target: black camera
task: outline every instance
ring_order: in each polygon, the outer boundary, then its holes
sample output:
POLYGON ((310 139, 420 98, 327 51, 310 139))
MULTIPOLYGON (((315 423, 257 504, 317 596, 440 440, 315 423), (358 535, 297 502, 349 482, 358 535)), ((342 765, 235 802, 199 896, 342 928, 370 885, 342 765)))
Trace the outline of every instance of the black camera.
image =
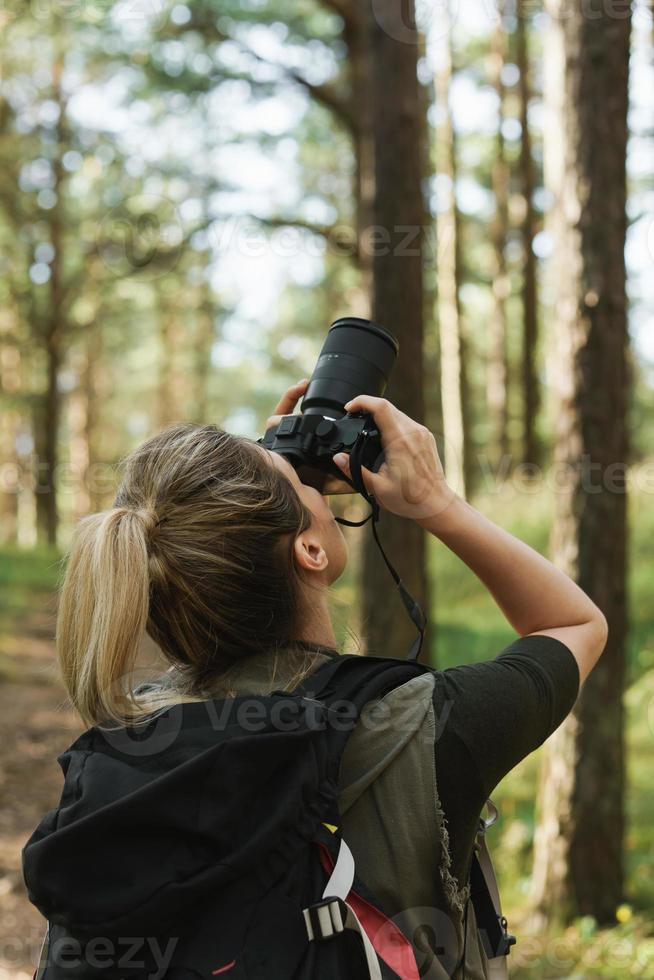
POLYGON ((384 460, 379 432, 370 413, 346 413, 344 405, 357 395, 364 394, 382 397, 399 350, 398 341, 389 330, 371 321, 355 317, 342 317, 331 325, 300 407, 301 414, 284 416, 276 427, 269 428, 260 442, 267 449, 284 455, 296 470, 301 481, 325 494, 351 493, 358 490, 333 462, 333 455, 342 451, 356 456, 358 465, 377 473, 384 460))
POLYGON ((398 341, 389 330, 371 321, 355 317, 343 317, 332 323, 300 407, 301 414, 283 416, 278 425, 271 427, 259 441, 265 448, 284 455, 294 467, 303 484, 315 487, 324 495, 359 492, 371 505, 371 513, 362 521, 354 522, 341 517, 334 518, 341 524, 358 528, 370 520, 374 539, 397 586, 403 603, 419 634, 411 648, 407 659, 414 661, 419 657, 425 633, 426 621, 422 610, 406 588, 384 551, 376 529, 380 514, 379 503, 366 491, 360 467, 377 473, 384 460, 380 434, 370 413, 346 413, 344 405, 358 395, 365 394, 379 397, 383 395, 399 350, 398 341), (352 482, 332 461, 337 452, 348 452, 352 482))

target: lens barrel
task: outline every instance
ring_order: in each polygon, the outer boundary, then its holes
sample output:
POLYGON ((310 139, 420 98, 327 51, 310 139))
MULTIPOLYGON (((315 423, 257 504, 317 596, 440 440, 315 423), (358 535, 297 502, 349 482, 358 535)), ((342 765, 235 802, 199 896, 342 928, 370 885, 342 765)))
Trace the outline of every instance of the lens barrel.
POLYGON ((324 415, 334 418, 341 418, 345 413, 344 405, 355 396, 362 394, 382 396, 399 350, 399 342, 389 330, 371 321, 356 317, 342 317, 331 324, 301 406, 302 413, 306 415, 324 415))

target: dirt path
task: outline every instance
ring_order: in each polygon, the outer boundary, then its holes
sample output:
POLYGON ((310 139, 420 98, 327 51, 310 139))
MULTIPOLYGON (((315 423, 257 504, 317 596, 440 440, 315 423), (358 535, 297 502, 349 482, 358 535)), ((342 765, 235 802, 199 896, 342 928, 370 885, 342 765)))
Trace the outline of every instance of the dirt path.
POLYGON ((54 616, 51 597, 37 596, 34 602, 35 613, 9 634, 0 635, 2 675, 0 682, 0 980, 31 980, 43 938, 44 919, 28 900, 21 872, 21 849, 44 814, 58 803, 63 783, 63 775, 56 758, 84 728, 78 717, 65 706, 65 693, 56 673, 54 654, 54 616))

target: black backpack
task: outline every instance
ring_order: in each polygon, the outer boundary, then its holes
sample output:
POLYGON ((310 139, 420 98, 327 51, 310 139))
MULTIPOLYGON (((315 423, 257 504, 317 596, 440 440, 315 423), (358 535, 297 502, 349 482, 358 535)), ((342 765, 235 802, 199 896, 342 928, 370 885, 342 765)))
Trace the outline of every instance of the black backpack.
MULTIPOLYGON (((143 730, 138 738, 150 738, 150 751, 135 784, 133 751, 122 752, 115 733, 106 739, 95 727, 80 737, 62 758, 73 752, 95 754, 100 780, 128 765, 135 809, 124 817, 141 844, 133 853, 134 881, 112 918, 92 921, 83 905, 62 903, 60 879, 69 867, 74 878, 79 853, 91 853, 98 836, 90 819, 77 821, 76 832, 41 854, 39 848, 59 822, 49 814, 24 848, 24 871, 30 897, 50 922, 35 980, 121 980, 128 977, 173 980, 220 977, 229 980, 419 980, 420 975, 412 945, 357 874, 353 856, 341 834, 337 778, 343 749, 365 705, 431 668, 404 660, 349 655, 335 657, 317 670, 292 692, 274 691, 269 695, 178 705, 164 713, 181 735, 173 741, 162 735, 162 750, 153 763, 153 731, 143 730), (190 774, 190 783, 171 783, 161 804, 164 827, 176 823, 164 815, 177 793, 184 796, 176 813, 196 810, 193 794, 198 783, 204 810, 188 832, 202 835, 154 891, 142 879, 155 870, 147 834, 148 811, 135 803, 152 789, 154 774, 165 774, 167 753, 175 752, 175 772, 190 774), (125 956, 101 963, 84 953, 99 935, 108 940, 133 935, 136 910, 139 934, 152 941, 138 951, 138 962, 125 956), (205 749, 196 740, 207 729, 205 713, 220 708, 220 725, 211 724, 205 749), (258 709, 256 730, 244 722, 247 704, 252 718, 253 701, 258 709), (173 948, 162 973, 161 962, 153 952, 173 948), (66 958, 66 938, 77 940, 74 956, 66 958), (183 733, 191 732, 186 757, 183 733)), ((495 894, 487 886, 488 869, 475 856, 471 884, 476 916, 489 955, 504 963, 510 942, 495 894)), ((111 864, 98 855, 79 866, 107 882, 111 875, 111 864)), ((158 830, 157 847, 170 854, 178 841, 158 830)), ((61 795, 70 803, 70 788, 61 795)))

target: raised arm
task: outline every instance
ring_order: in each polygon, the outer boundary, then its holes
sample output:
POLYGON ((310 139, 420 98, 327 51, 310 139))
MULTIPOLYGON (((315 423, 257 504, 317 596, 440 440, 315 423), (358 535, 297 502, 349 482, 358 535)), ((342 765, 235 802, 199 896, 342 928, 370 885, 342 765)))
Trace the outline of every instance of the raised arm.
POLYGON ((570 577, 529 546, 494 523, 455 494, 449 504, 441 513, 419 520, 420 524, 442 541, 471 568, 488 589, 511 625, 521 636, 538 634, 550 636, 561 641, 571 650, 579 666, 580 684, 584 682, 605 648, 608 633, 606 619, 601 611, 570 577))
MULTIPOLYGON (((413 519, 447 546, 476 574, 492 595, 511 626, 522 636, 537 634, 553 637, 566 645, 577 660, 582 685, 605 648, 608 633, 606 620, 602 612, 572 579, 532 548, 494 523, 455 493, 446 482, 433 435, 427 428, 415 422, 386 400, 368 396, 359 396, 346 406, 347 410, 371 412, 380 431, 386 461, 376 475, 364 469, 364 483, 384 510, 413 519)), ((347 472, 347 455, 339 454, 334 460, 347 472)))

